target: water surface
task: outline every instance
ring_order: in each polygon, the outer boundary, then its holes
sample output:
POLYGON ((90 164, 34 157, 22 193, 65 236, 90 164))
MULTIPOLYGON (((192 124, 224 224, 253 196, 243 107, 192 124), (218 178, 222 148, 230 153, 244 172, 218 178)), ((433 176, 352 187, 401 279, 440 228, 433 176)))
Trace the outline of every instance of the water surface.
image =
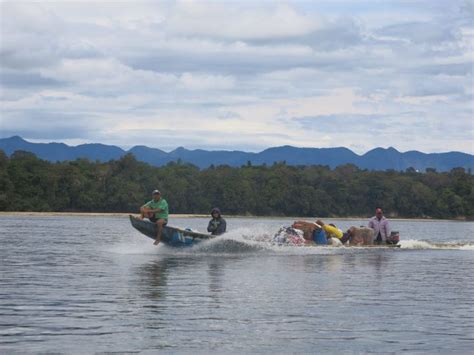
MULTIPOLYGON (((35 353, 62 352, 75 353, 102 352, 127 352, 150 353, 160 350, 172 352, 210 351, 229 352, 351 352, 467 353, 472 349, 474 326, 473 305, 474 223, 443 221, 392 221, 393 229, 399 230, 403 241, 400 249, 305 247, 289 247, 273 245, 264 237, 277 231, 280 226, 292 224, 290 219, 230 218, 228 222, 230 233, 218 239, 189 250, 177 250, 163 246, 153 247, 152 241, 131 228, 127 217, 24 217, 0 216, 0 352, 35 353)), ((207 218, 173 219, 172 224, 204 231, 207 218)), ((367 223, 362 220, 333 220, 341 229, 367 223)))

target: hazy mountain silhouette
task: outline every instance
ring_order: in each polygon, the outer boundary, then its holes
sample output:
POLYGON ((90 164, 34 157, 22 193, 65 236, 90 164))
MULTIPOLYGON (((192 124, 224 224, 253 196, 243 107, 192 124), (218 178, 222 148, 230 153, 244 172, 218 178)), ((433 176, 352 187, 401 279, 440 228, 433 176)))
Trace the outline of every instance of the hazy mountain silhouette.
POLYGON ((457 167, 472 169, 474 165, 474 155, 458 152, 434 153, 425 153, 414 151, 402 153, 393 148, 376 148, 360 156, 345 147, 331 148, 300 148, 289 146, 273 147, 258 153, 254 153, 239 151, 224 151, 190 150, 180 147, 168 153, 159 149, 142 146, 136 146, 127 151, 115 146, 100 144, 85 144, 72 147, 62 143, 34 143, 28 142, 18 136, 0 139, 0 148, 10 157, 16 150, 30 151, 43 160, 56 161, 74 160, 78 158, 86 158, 90 160, 108 161, 117 159, 130 152, 139 160, 155 166, 161 166, 173 161, 179 160, 193 164, 201 168, 220 165, 240 166, 250 163, 254 165, 266 164, 270 165, 276 162, 285 162, 289 165, 326 165, 332 168, 346 164, 353 164, 361 168, 372 170, 405 170, 412 167, 420 172, 432 167, 438 171, 447 171, 457 167))

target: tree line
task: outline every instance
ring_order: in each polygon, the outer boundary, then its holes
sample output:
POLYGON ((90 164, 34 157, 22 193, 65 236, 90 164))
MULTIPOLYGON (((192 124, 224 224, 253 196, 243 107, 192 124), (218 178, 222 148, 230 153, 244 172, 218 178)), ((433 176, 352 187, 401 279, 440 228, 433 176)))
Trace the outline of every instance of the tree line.
POLYGON ((170 163, 162 167, 154 167, 136 160, 130 153, 120 159, 107 162, 93 162, 86 159, 53 163, 39 159, 32 153, 17 150, 10 158, 0 149, 0 211, 119 212, 136 212, 140 206, 151 198, 151 190, 159 188, 170 205, 170 213, 208 213, 212 207, 217 206, 227 215, 346 217, 371 215, 376 207, 382 207, 387 215, 394 217, 474 218, 474 176, 460 167, 447 172, 437 172, 432 168, 421 174, 413 169, 400 172, 392 170, 382 171, 367 171, 350 164, 331 169, 326 166, 289 166, 283 162, 270 165, 253 166, 249 163, 243 167, 215 166, 203 169, 179 161, 170 163))

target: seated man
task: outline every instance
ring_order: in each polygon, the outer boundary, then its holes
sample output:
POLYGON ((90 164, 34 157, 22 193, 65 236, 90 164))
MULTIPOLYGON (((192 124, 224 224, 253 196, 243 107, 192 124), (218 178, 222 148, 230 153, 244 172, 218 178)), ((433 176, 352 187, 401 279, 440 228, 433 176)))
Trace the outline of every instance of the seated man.
POLYGON ((374 230, 374 243, 379 244, 385 244, 389 239, 391 234, 391 230, 389 222, 384 216, 381 208, 376 208, 375 215, 369 220, 368 227, 374 230))
POLYGON ((212 235, 220 235, 226 232, 226 222, 224 218, 222 218, 220 210, 217 207, 212 209, 211 214, 212 218, 209 222, 207 229, 212 235))
POLYGON ((152 193, 152 199, 140 208, 140 219, 148 218, 152 222, 157 224, 157 236, 154 245, 158 245, 160 243, 163 226, 167 224, 168 220, 168 216, 169 210, 167 201, 161 197, 161 194, 159 190, 154 190, 152 193))

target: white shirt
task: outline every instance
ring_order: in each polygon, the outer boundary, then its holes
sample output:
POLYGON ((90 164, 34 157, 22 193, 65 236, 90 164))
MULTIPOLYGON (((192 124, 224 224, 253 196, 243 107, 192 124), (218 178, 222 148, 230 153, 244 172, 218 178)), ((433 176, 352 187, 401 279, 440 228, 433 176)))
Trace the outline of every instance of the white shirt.
POLYGON ((390 235, 391 231, 390 229, 389 222, 383 215, 380 220, 375 216, 370 219, 370 220, 368 224, 368 227, 373 229, 375 233, 374 235, 376 239, 379 233, 380 233, 383 242, 385 242, 390 235))

